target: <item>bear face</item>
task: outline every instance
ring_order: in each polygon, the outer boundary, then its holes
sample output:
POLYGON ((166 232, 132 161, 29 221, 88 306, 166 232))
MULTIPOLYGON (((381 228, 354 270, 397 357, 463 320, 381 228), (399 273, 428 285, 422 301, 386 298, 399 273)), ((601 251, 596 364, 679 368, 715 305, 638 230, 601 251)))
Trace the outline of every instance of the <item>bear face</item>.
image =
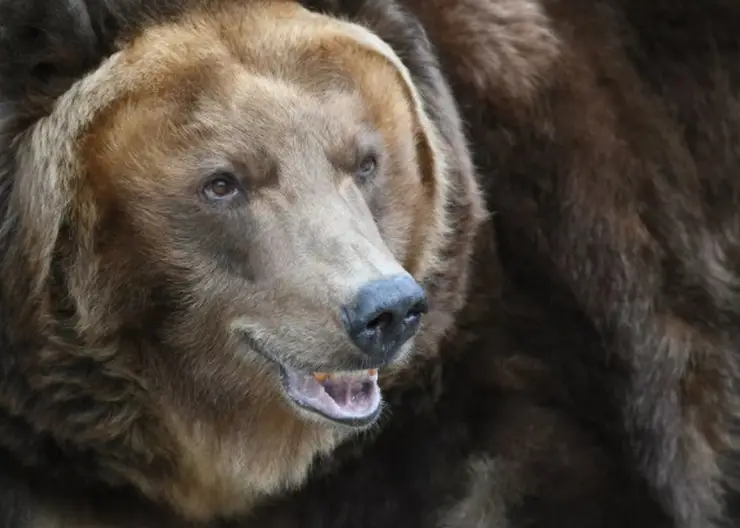
POLYGON ((474 227, 480 212, 464 149, 453 155, 455 179, 450 178, 445 144, 451 135, 459 143, 460 131, 439 130, 405 66, 388 46, 362 27, 308 12, 293 3, 222 4, 217 8, 189 10, 180 17, 147 27, 53 102, 53 110, 14 139, 8 201, 5 276, 14 278, 2 290, 9 334, 8 381, 0 396, 4 414, 17 417, 0 442, 26 465, 65 480, 78 475, 81 485, 131 486, 189 518, 204 520, 245 510, 257 498, 300 483, 315 455, 328 452, 342 439, 375 423, 382 407, 378 376, 396 379, 418 341, 428 350, 450 322, 452 309, 438 302, 457 294, 464 280, 440 283, 453 258, 462 260, 454 272, 464 278, 466 251, 445 257, 451 243, 468 249, 474 229, 457 238, 447 210, 464 206, 459 225, 474 227), (48 443, 60 449, 50 461, 48 443))
MULTIPOLYGON (((339 372, 381 369, 409 350, 422 313, 427 311, 425 294, 408 274, 423 277, 429 262, 422 254, 437 235, 425 220, 437 202, 436 168, 425 126, 416 116, 395 68, 381 55, 370 79, 360 72, 342 71, 362 49, 331 57, 336 65, 318 64, 302 40, 252 60, 259 44, 234 33, 235 46, 203 50, 202 35, 168 28, 164 36, 155 31, 135 43, 123 59, 143 53, 130 62, 137 75, 163 79, 164 86, 135 87, 108 112, 102 111, 88 131, 81 158, 104 232, 98 252, 101 268, 124 267, 129 286, 145 292, 149 284, 163 284, 164 295, 177 303, 177 310, 166 310, 155 340, 174 350, 195 349, 195 357, 176 356, 184 365, 199 363, 202 349, 226 349, 224 377, 234 377, 232 361, 256 363, 257 377, 265 377, 264 367, 279 364, 290 400, 303 400, 299 385, 326 379, 326 389, 342 390, 339 372), (371 331, 361 312, 369 302, 378 326, 367 344, 352 326, 360 323, 360 333, 371 331), (161 45, 174 41, 172 58, 163 66, 161 45), (256 355, 234 350, 233 340, 247 343, 256 355), (307 53, 298 72, 289 72, 298 53, 307 53), (200 341, 217 339, 206 327, 223 326, 218 342, 200 341), (310 75, 318 68, 327 71, 325 80, 310 75), (119 254, 122 239, 131 249, 125 257, 119 254), (311 380, 302 379, 301 373, 318 373, 311 380), (378 294, 388 297, 376 307, 378 294), (411 208, 399 200, 412 198, 411 208)), ((366 411, 346 405, 362 403, 362 393, 352 402, 309 400, 303 406, 343 422, 353 419, 372 422, 378 411, 378 392, 374 388, 366 411)), ((113 303, 136 321, 151 302, 141 305, 126 293, 113 303)), ((298 30, 290 24, 283 24, 286 38, 298 30)), ((212 369, 212 355, 196 371, 212 369)))

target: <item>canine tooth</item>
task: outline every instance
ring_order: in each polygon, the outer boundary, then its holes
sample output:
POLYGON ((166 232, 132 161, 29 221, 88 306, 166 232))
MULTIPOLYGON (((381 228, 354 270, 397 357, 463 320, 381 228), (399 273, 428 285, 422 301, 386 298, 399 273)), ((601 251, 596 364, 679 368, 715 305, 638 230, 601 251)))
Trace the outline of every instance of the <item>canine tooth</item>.
POLYGON ((331 379, 331 375, 326 373, 320 372, 316 372, 312 374, 314 378, 314 379, 320 383, 324 383, 327 379, 331 379))

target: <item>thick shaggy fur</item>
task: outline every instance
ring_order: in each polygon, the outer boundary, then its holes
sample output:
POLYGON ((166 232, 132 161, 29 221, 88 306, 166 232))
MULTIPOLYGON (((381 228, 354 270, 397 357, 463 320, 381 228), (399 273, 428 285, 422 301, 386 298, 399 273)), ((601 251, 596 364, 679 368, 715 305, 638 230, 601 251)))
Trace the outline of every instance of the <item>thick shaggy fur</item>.
MULTIPOLYGON (((493 220, 475 255, 474 290, 459 328, 441 349, 458 360, 429 365, 427 383, 399 391, 389 427, 372 446, 359 452, 348 449, 349 462, 272 510, 278 521, 257 520, 255 526, 371 526, 515 527, 520 526, 675 526, 696 528, 737 524, 734 516, 738 405, 738 321, 740 158, 740 36, 740 7, 732 2, 656 1, 402 0, 432 41, 463 113, 493 220)), ((390 1, 330 1, 315 7, 361 20, 394 46, 410 64, 425 62, 421 33, 390 1)))
MULTIPOLYGON (((235 527, 338 527, 660 527, 705 528, 740 522, 734 510, 739 326, 737 287, 740 271, 740 179, 739 42, 740 8, 732 1, 532 0, 386 0, 306 1, 306 7, 363 25, 389 44, 407 67, 431 125, 444 146, 448 238, 433 259, 442 265, 424 282, 436 302, 427 330, 417 339, 414 362, 383 380, 388 406, 379 429, 342 444, 300 490, 233 521, 235 527), (460 108, 491 218, 477 230, 481 207, 455 105, 460 108), (471 256, 471 238, 479 233, 471 256)), ((110 402, 133 405, 125 377, 101 391, 89 348, 76 348, 64 354, 38 353, 32 326, 3 348, 3 410, 0 433, 4 456, 26 464, 22 470, 2 473, 1 513, 7 526, 143 526, 183 525, 168 506, 124 494, 110 478, 98 487, 100 475, 125 463, 125 473, 148 467, 131 447, 146 446, 148 463, 165 460, 133 483, 140 486, 178 467, 164 438, 137 437, 133 445, 110 442, 111 431, 139 434, 135 423, 106 414, 110 402), (95 489, 59 491, 71 476, 91 480, 95 489), (100 446, 100 451, 74 452, 81 441, 100 446), (86 396, 66 399, 73 382, 86 396), (10 413, 19 400, 31 406, 10 413)), ((23 132, 68 86, 116 47, 116 37, 150 17, 161 22, 182 7, 174 3, 149 13, 133 2, 114 12, 103 2, 92 2, 84 24, 56 19, 69 46, 62 55, 19 31, 40 15, 14 7, 7 23, 3 54, 21 42, 51 66, 13 77, 4 69, 0 86, 8 103, 4 168, 6 265, 4 272, 5 316, 23 327, 51 308, 29 295, 39 289, 37 260, 18 265, 14 252, 43 249, 42 240, 23 238, 23 210, 7 209, 14 191, 56 199, 55 190, 20 187, 16 154, 27 141, 23 132)), ((61 255, 59 266, 89 288, 97 283, 61 255)), ((42 146, 34 151, 48 160, 57 155, 42 146)), ((51 343, 69 344, 62 332, 51 343)), ((128 357, 118 352, 106 366, 128 357)))
MULTIPOLYGON (((194 2, 177 10, 140 14, 139 22, 112 20, 112 54, 99 53, 100 63, 56 60, 52 50, 15 79, 9 71, 3 78, 7 106, 2 180, 4 184, 2 299, 5 341, 0 358, 0 445, 3 477, 11 483, 0 497, 13 507, 3 511, 6 526, 158 526, 213 523, 247 512, 260 499, 301 485, 312 461, 358 431, 330 423, 292 405, 284 393, 277 362, 311 373, 380 368, 389 377, 409 359, 415 338, 421 350, 433 351, 450 324, 463 289, 475 228, 483 211, 459 127, 448 118, 433 119, 403 63, 386 43, 363 27, 311 12, 292 2, 226 2, 194 2), (406 270, 425 287, 430 306, 422 328, 392 366, 358 354, 337 314, 365 282, 406 270), (247 191, 228 202, 208 201, 198 189, 224 170, 233 174, 247 191), (377 162, 373 179, 354 180, 353 167, 371 150, 377 162)), ((23 26, 9 15, 7 53, 23 26)), ((74 28, 93 42, 89 15, 74 28)))

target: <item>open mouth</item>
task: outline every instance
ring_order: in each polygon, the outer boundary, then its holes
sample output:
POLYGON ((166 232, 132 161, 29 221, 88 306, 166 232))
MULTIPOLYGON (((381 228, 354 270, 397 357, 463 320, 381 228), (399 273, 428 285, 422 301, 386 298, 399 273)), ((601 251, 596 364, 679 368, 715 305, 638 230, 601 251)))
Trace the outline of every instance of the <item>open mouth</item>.
POLYGON ((378 383, 378 370, 373 368, 365 370, 305 373, 292 369, 265 352, 256 342, 247 337, 253 350, 273 364, 279 367, 281 380, 286 396, 301 408, 329 420, 351 427, 361 427, 369 425, 377 419, 380 413, 381 401, 381 392, 378 383))
POLYGON ((368 425, 379 416, 381 398, 377 370, 346 371, 327 373, 318 372, 309 374, 297 372, 280 365, 282 382, 287 395, 299 406, 333 421, 356 427, 368 425))

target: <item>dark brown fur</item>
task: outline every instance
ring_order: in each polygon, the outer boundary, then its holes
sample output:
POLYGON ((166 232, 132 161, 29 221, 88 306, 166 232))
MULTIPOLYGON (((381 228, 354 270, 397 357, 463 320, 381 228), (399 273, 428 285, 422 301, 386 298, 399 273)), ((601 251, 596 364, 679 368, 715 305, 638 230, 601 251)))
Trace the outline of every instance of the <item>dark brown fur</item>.
MULTIPOLYGON (((739 75, 740 41, 736 32, 740 9, 732 2, 580 2, 403 0, 432 40, 463 113, 493 217, 492 228, 496 246, 477 252, 477 277, 491 276, 492 283, 472 283, 478 295, 468 305, 469 322, 449 338, 441 351, 464 358, 432 368, 426 391, 430 396, 443 387, 440 399, 424 398, 426 411, 411 410, 414 391, 400 398, 387 433, 360 457, 306 490, 291 518, 283 501, 274 508, 288 519, 315 519, 315 526, 414 526, 660 526, 702 527, 736 523, 733 512, 736 449, 738 312, 737 283, 740 270, 737 166, 740 159, 739 75), (467 471, 470 488, 463 492, 452 483, 467 471), (376 482, 370 507, 361 483, 376 482), (316 507, 319 497, 332 497, 332 506, 316 507)), ((384 1, 345 1, 316 6, 361 20, 400 50, 409 50, 397 8, 384 1)), ((408 62, 425 60, 409 53, 408 62)))
MULTIPOLYGON (((391 45, 408 68, 449 151, 450 206, 455 235, 441 253, 447 265, 426 283, 440 306, 417 343, 416 362, 384 380, 389 409, 377 434, 345 443, 301 491, 283 498, 233 525, 263 528, 401 527, 658 527, 703 528, 738 523, 733 483, 736 450, 738 309, 738 205, 740 186, 734 177, 740 162, 738 96, 740 9, 732 2, 655 1, 407 0, 308 1, 309 7, 364 24, 391 45), (479 234, 469 282, 465 264, 480 210, 455 105, 460 107, 492 217, 479 234), (440 70, 453 86, 450 94, 440 70), (449 328, 441 347, 436 341, 449 328)), ((9 452, 33 455, 47 484, 4 475, 10 493, 0 494, 9 527, 40 518, 39 497, 51 492, 50 510, 76 518, 70 507, 90 500, 60 494, 53 481, 58 442, 30 434, 17 420, 0 419, 0 436, 9 452)), ((107 511, 89 513, 88 525, 178 525, 167 512, 156 512, 122 494, 99 490, 107 511)), ((98 3, 115 33, 145 12, 136 4, 123 16, 98 3)), ((76 359, 69 368, 80 368, 79 383, 92 402, 104 396, 76 359)), ((74 460, 80 478, 100 474, 97 457, 74 460)), ((17 381, 15 366, 23 341, 2 362, 6 380, 17 381)), ((130 448, 108 443, 105 452, 130 458, 130 448)), ((130 406, 135 400, 112 385, 109 394, 130 406)), ((168 444, 152 438, 147 445, 167 452, 168 444)), ((49 356, 49 370, 60 369, 59 356, 49 356)), ((60 466, 57 476, 69 478, 69 466, 60 466)), ((112 39, 98 29, 103 47, 112 39)), ((117 422, 98 428, 108 435, 117 422)), ((17 395, 28 389, 7 385, 17 395)))

